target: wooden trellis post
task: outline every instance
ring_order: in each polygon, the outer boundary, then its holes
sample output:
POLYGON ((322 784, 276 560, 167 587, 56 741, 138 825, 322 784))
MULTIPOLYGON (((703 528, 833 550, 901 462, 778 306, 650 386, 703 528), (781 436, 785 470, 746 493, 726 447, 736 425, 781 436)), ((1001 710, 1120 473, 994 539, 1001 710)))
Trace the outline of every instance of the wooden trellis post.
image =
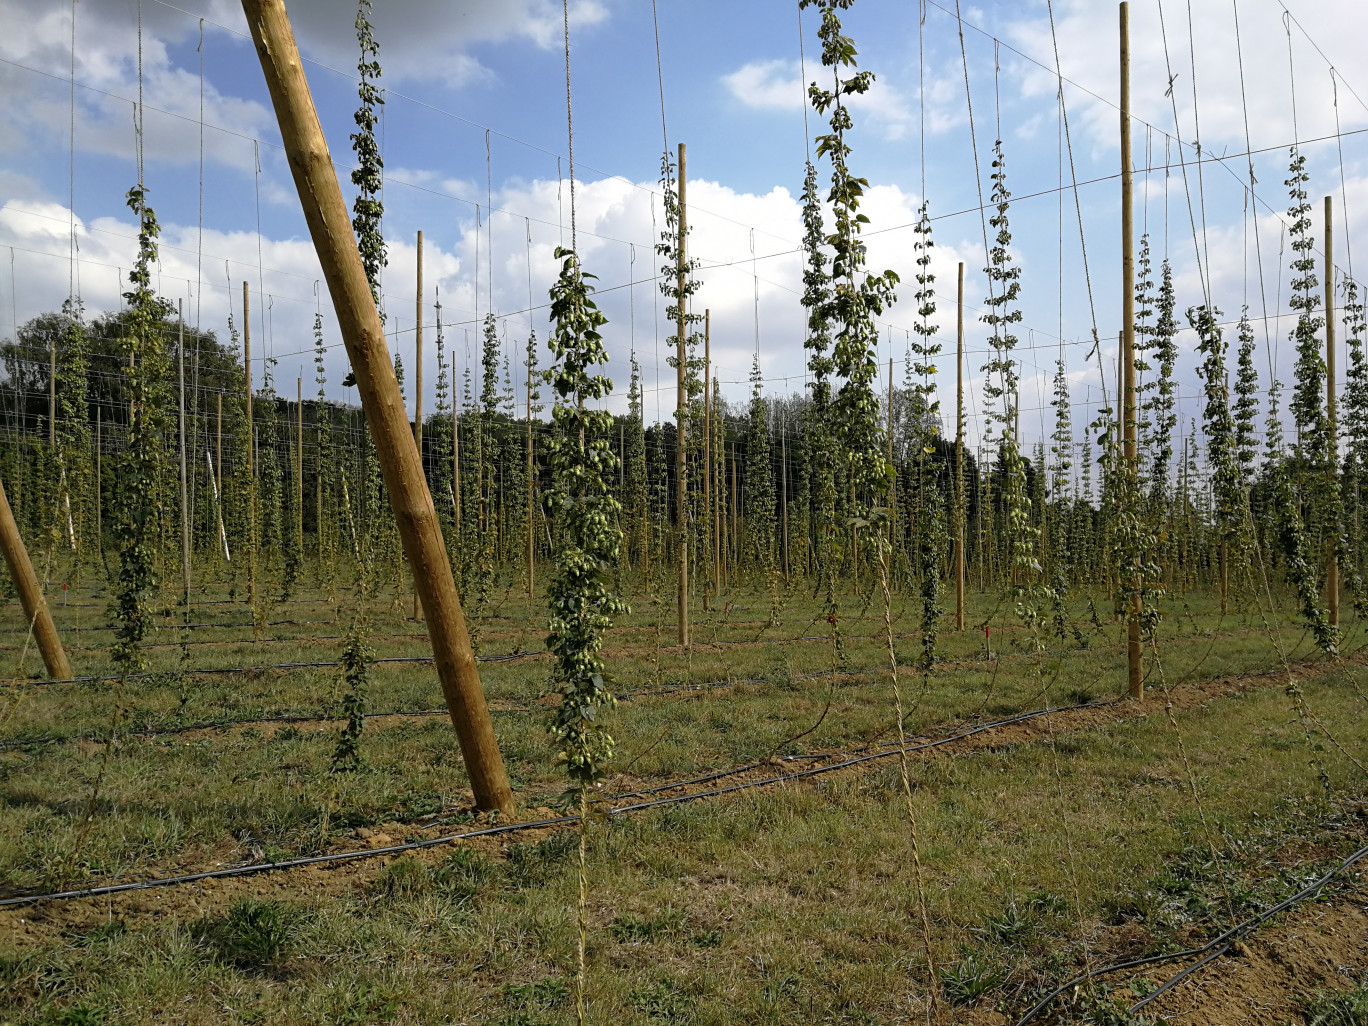
POLYGON ((957 404, 955 467, 955 498, 956 608, 956 630, 962 633, 965 628, 966 542, 964 475, 964 354, 964 262, 958 264, 957 289, 957 404))
MULTIPOLYGON (((1123 312, 1122 350, 1123 358, 1123 393, 1121 399, 1124 459, 1131 484, 1138 484, 1138 457, 1135 385, 1133 184, 1131 146, 1129 15, 1128 0, 1122 0, 1119 6, 1121 98, 1120 111, 1122 210, 1122 270, 1123 312)), ((1142 597, 1137 579, 1130 600, 1127 650, 1129 695, 1134 698, 1143 698, 1143 655, 1141 633, 1142 597)), ((1135 574, 1139 574, 1139 553, 1135 557, 1135 574)))
MULTIPOLYGON (((1324 197, 1324 281, 1325 299, 1328 440, 1327 465, 1332 487, 1338 471, 1336 456, 1338 442, 1336 400, 1336 368, 1334 302, 1333 216, 1332 197, 1324 197)), ((1329 544, 1326 581, 1329 623, 1338 627, 1340 590, 1338 559, 1334 539, 1329 544)))
POLYGON ((185 404, 184 352, 184 328, 182 303, 178 299, 178 415, 179 437, 179 479, 181 510, 182 572, 183 595, 187 618, 190 605, 191 579, 191 562, 190 514, 188 502, 185 404))
POLYGON ((255 616, 257 604, 257 487, 254 466, 255 434, 253 422, 250 329, 250 301, 248 281, 243 280, 243 302, 244 386, 245 398, 249 520, 248 555, 249 600, 255 616))
POLYGON ((26 616, 29 621, 50 679, 69 680, 73 674, 38 580, 23 542, 2 484, 0 482, 0 545, 26 616))
POLYGON ((437 515, 428 490, 375 305, 352 231, 348 212, 313 101, 285 7, 281 0, 243 0, 243 6, 273 103, 290 167, 336 312, 406 554, 413 569, 416 588, 424 610, 436 668, 459 740, 477 807, 512 812, 514 801, 488 710, 437 515))
MULTIPOLYGON (((416 239, 415 341, 415 392, 413 434, 420 461, 420 473, 425 473, 422 469, 422 440, 423 428, 422 409, 423 387, 423 311, 422 307, 423 287, 423 231, 418 229, 416 239)), ((416 586, 414 587, 412 613, 415 621, 422 619, 422 608, 416 586)))
POLYGON ((687 476, 686 447, 687 425, 687 389, 686 382, 687 360, 687 268, 686 145, 681 142, 678 146, 678 194, 679 216, 677 264, 677 365, 676 510, 678 539, 677 564, 677 640, 681 646, 688 646, 690 638, 688 599, 688 569, 687 476))
POLYGON ((710 309, 705 309, 704 322, 704 344, 705 348, 703 453, 704 457, 704 507, 708 530, 708 548, 712 563, 711 580, 704 586, 704 611, 709 610, 709 597, 715 587, 720 595, 719 569, 716 554, 715 536, 712 512, 712 396, 710 342, 710 309))
POLYGON ((298 551, 302 560, 304 552, 304 486, 303 463, 303 427, 302 404, 302 375, 297 380, 297 399, 295 443, 296 470, 296 526, 298 551))

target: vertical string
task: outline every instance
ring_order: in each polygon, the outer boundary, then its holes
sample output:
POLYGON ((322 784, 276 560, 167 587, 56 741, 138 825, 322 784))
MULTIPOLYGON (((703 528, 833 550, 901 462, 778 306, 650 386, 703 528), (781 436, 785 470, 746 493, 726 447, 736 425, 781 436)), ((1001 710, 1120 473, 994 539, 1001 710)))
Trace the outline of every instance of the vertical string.
POLYGON ((142 7, 142 1, 138 0, 137 9, 137 77, 138 93, 135 111, 135 157, 138 183, 140 191, 144 185, 143 129, 144 125, 143 72, 142 7))
POLYGON ((1345 172, 1341 129, 1338 104, 1337 70, 1332 66, 1330 70, 1335 126, 1335 135, 1337 146, 1341 184, 1342 215, 1344 228, 1343 234, 1346 257, 1346 271, 1348 279, 1353 280, 1351 235, 1347 202, 1347 186, 1345 172))
POLYGON ((199 19, 199 42, 197 48, 199 56, 199 120, 198 125, 199 139, 198 206, 196 278, 196 332, 200 330, 202 298, 203 221, 204 195, 204 85, 205 81, 204 64, 204 18, 199 19))
MULTIPOLYGON (((657 62, 657 71, 663 147, 666 153, 669 149, 668 134, 666 128, 666 120, 665 97, 663 86, 663 65, 661 57, 660 38, 658 18, 657 0, 652 0, 652 12, 657 62)), ((800 46, 801 44, 801 7, 800 9, 800 46)), ((804 114, 806 126, 806 109, 804 114)))
MULTIPOLYGON (((811 138, 808 120, 808 103, 805 83, 806 79, 804 39, 802 16, 803 6, 798 4, 798 33, 800 57, 800 104, 803 114, 804 136, 807 163, 811 163, 811 138)), ((663 115, 663 97, 662 99, 662 117, 663 115)))
POLYGON ((570 43, 568 9, 568 0, 563 0, 563 19, 567 120, 568 162, 570 201, 571 250, 577 252, 576 199, 575 194, 573 122, 571 83, 570 43))
POLYGON ((70 53, 70 113, 69 136, 69 298, 74 300, 76 292, 76 273, 75 269, 76 233, 74 206, 74 171, 76 100, 75 73, 76 59, 76 0, 72 0, 71 6, 70 25, 71 46, 70 53))
MULTIPOLYGON (((255 138, 253 141, 255 169, 254 182, 256 213, 256 228, 258 256, 258 295, 262 297, 265 293, 264 286, 264 268, 260 205, 260 181, 262 170, 259 158, 259 143, 255 138)), ((258 315, 263 335, 266 334, 265 316, 266 312, 258 302, 258 315)), ((268 346, 267 358, 273 357, 273 350, 269 346, 269 339, 268 346)))
POLYGON ((488 220, 486 225, 488 250, 487 259, 489 272, 487 285, 488 293, 488 308, 492 313, 493 307, 493 274, 492 217, 493 212, 492 201, 492 167, 491 130, 487 128, 485 132, 486 154, 487 184, 487 202, 488 220))

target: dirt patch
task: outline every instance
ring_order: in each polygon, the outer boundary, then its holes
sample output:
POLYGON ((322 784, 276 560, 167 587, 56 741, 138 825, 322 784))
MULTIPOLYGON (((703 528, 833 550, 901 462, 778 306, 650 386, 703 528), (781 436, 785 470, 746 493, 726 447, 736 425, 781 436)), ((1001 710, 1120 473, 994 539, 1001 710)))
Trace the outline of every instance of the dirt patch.
MULTIPOLYGON (((1368 911, 1363 890, 1294 910, 1283 923, 1267 928, 1242 942, 1227 956, 1212 963, 1144 1010, 1146 1015, 1163 1018, 1175 1026, 1275 1026, 1298 1021, 1299 1000, 1322 990, 1348 990, 1359 983, 1368 969, 1368 911)), ((1163 982, 1176 970, 1154 973, 1152 980, 1163 982)))

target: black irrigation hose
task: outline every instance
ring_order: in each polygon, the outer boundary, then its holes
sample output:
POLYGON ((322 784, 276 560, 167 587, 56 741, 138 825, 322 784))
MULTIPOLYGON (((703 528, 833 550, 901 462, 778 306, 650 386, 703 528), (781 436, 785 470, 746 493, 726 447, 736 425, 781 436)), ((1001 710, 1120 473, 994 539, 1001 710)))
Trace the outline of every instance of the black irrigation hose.
MULTIPOLYGON (((260 863, 181 875, 40 894, 17 895, 0 899, 0 908, 32 905, 43 901, 88 898, 218 879, 281 871, 315 865, 355 861, 424 849, 471 838, 572 824, 578 821, 577 815, 522 823, 512 823, 377 848, 327 854, 269 863, 260 863)), ((868 762, 892 757, 895 752, 877 751, 827 765, 702 791, 615 807, 606 813, 609 818, 811 777, 845 769, 868 762)), ((907 747, 907 753, 928 750, 980 733, 1047 715, 1113 704, 1121 700, 1115 699, 1017 714, 1001 720, 988 722, 938 739, 907 747)), ((759 763, 655 788, 613 796, 618 799, 710 782, 767 765, 759 763)))
MULTIPOLYGON (((87 676, 64 679, 18 680, 0 681, 0 686, 31 688, 68 684, 113 682, 122 679, 128 680, 167 677, 182 679, 199 676, 236 674, 283 670, 335 667, 341 665, 340 660, 323 661, 301 661, 238 667, 174 669, 131 673, 126 675, 87 676)), ((546 654, 543 650, 475 657, 478 662, 497 663, 542 656, 546 654)), ((368 665, 391 663, 433 663, 433 656, 396 656, 370 659, 368 665)))
POLYGON ((1117 972, 1199 956, 1199 960, 1177 974, 1131 1007, 1130 1012, 1138 1011, 1229 950, 1237 941, 1251 933, 1268 920, 1315 895, 1337 876, 1368 856, 1368 845, 1359 849, 1318 879, 1276 905, 1226 930, 1204 945, 1174 953, 1129 960, 1087 972, 1063 984, 1040 1001, 1017 1022, 1015 1026, 1025 1026, 1043 1012, 1061 995, 1085 982, 1117 972))
MULTIPOLYGON (((239 667, 171 669, 133 673, 122 679, 143 679, 155 677, 174 677, 180 679, 202 675, 215 675, 340 666, 340 660, 312 662, 302 661, 239 667)), ((113 682, 121 679, 120 675, 74 677, 65 679, 0 680, 0 687, 10 686, 41 687, 64 684, 113 682)), ((477 662, 495 663, 547 656, 547 652, 542 649, 476 657, 477 662)), ((369 664, 396 663, 432 663, 432 656, 401 656, 369 659, 369 664)), ((802 641, 830 641, 830 636, 803 636, 790 639, 772 639, 769 643, 790 643, 802 641)), ((742 639, 738 640, 707 643, 714 645, 745 645, 761 643, 742 639)), ((883 635, 853 635, 846 640, 875 638, 883 635)), ((300 641, 315 640, 306 638, 300 641)))
MULTIPOLYGON (((173 727, 126 731, 125 736, 141 737, 174 736, 198 730, 210 730, 228 727, 298 723, 341 718, 309 714, 288 714, 279 716, 205 721, 173 727)), ((635 698, 664 696, 685 692, 698 692, 740 685, 766 683, 769 677, 732 678, 659 687, 643 687, 620 692, 615 697, 620 701, 629 701, 635 698)), ((50 735, 0 740, 0 751, 20 750, 48 744, 99 740, 101 736, 93 734, 73 734, 64 736, 50 735)), ((418 717, 444 715, 449 711, 443 707, 417 710, 397 710, 364 714, 366 719, 392 717, 418 717)), ((795 679, 809 679, 837 674, 866 675, 877 671, 868 669, 818 671, 797 675, 795 679)), ((497 712, 531 712, 529 705, 491 710, 497 712)))

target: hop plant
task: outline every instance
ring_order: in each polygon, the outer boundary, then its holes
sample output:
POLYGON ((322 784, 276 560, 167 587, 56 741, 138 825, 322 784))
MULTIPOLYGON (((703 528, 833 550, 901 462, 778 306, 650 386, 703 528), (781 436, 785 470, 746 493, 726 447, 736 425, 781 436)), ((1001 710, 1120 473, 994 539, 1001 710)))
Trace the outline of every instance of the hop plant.
POLYGON ((551 623, 546 645, 555 659, 552 680, 562 698, 552 725, 571 784, 569 795, 579 795, 600 781, 614 748, 613 737, 599 724, 599 712, 616 702, 600 652, 603 635, 612 624, 612 616, 629 611, 627 604, 612 591, 611 584, 621 545, 620 504, 610 487, 619 463, 607 436, 612 422, 608 411, 588 407, 611 393, 612 380, 593 371, 608 359, 599 330, 607 321, 592 300, 592 288, 573 251, 558 248, 555 255, 562 268, 551 293, 551 316, 555 326, 548 343, 556 361, 552 372, 554 429, 548 452, 552 480, 546 503, 556 526, 556 569, 547 591, 551 623))

